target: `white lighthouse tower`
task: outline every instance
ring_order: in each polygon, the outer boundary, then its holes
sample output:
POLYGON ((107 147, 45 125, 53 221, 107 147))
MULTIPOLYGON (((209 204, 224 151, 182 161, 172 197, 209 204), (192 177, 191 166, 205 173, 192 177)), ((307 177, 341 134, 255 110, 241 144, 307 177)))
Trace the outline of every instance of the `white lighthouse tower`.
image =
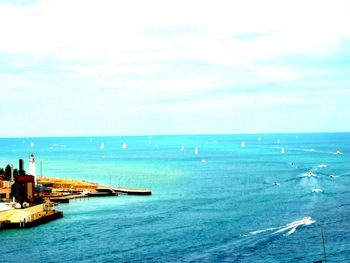
POLYGON ((34 154, 31 154, 29 160, 29 173, 27 174, 34 176, 34 179, 36 185, 37 183, 37 178, 36 174, 35 159, 34 154))

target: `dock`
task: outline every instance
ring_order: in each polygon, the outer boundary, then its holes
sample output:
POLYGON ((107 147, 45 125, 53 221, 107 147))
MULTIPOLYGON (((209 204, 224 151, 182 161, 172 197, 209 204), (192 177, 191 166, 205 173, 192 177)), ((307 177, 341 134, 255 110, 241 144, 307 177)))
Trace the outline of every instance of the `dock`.
POLYGON ((63 217, 63 212, 51 209, 52 205, 50 204, 40 204, 36 205, 26 208, 16 209, 12 209, 4 211, 0 214, 0 230, 4 229, 23 228, 28 228, 49 222, 63 217))
MULTIPOLYGON (((75 179, 51 178, 50 177, 46 178, 43 177, 39 179, 40 183, 51 184, 51 188, 57 191, 87 191, 92 193, 104 191, 113 191, 118 194, 137 195, 152 195, 152 191, 148 189, 136 189, 124 187, 111 187, 105 186, 95 183, 75 179)), ((65 200, 67 198, 59 198, 57 202, 61 200, 65 200)), ((96 194, 96 196, 101 196, 100 194, 96 194)), ((49 199, 53 201, 52 197, 49 199)), ((71 197, 67 199, 72 199, 71 197)))
POLYGON ((152 191, 148 189, 137 189, 123 188, 117 187, 119 188, 112 188, 115 192, 124 194, 133 195, 152 195, 152 191))
POLYGON ((69 203, 70 198, 71 199, 86 198, 90 196, 83 194, 71 194, 73 195, 68 195, 54 196, 50 196, 45 199, 47 199, 52 202, 59 203, 69 203))

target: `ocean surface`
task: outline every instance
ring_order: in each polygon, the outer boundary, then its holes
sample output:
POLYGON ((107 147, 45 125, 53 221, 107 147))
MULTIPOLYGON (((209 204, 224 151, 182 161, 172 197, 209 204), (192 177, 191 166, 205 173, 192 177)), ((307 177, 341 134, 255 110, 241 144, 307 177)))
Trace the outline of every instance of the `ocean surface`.
POLYGON ((154 195, 145 197, 127 196, 92 198, 72 201, 58 206, 64 213, 64 218, 30 229, 0 231, 0 262, 313 262, 323 258, 322 228, 323 232, 327 262, 350 262, 350 133, 322 134, 280 134, 234 135, 105 137, 35 138, 0 139, 0 167, 4 167, 9 163, 18 168, 18 158, 24 159, 27 170, 30 153, 35 153, 37 173, 46 176, 82 179, 107 185, 152 189, 154 195), (194 154, 194 148, 198 146, 198 155, 194 154), (126 143, 127 149, 122 149, 122 143, 126 143), (316 177, 308 176, 311 171, 316 177), (311 219, 303 221, 308 215, 311 219), (342 154, 335 154, 338 149, 342 154))

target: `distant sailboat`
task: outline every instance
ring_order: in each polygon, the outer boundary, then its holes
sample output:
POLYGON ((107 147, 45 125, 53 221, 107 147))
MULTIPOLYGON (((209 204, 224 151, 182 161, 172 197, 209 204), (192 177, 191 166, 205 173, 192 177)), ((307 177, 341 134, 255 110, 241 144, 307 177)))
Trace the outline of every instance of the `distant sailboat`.
POLYGON ((125 150, 126 150, 127 146, 125 142, 124 142, 122 146, 122 149, 125 150))
POLYGON ((100 149, 104 149, 105 146, 103 142, 102 144, 101 142, 100 149))
POLYGON ((277 139, 277 144, 280 144, 280 139, 277 139))
POLYGON ((258 141, 261 142, 262 138, 260 137, 259 136, 258 141))
POLYGON ((245 143, 246 142, 242 141, 241 146, 243 149, 245 147, 245 143))
POLYGON ((194 154, 197 155, 198 155, 198 147, 195 147, 194 154))
POLYGON ((34 147, 34 142, 31 142, 30 145, 31 148, 34 147))
POLYGON ((282 146, 281 153, 284 154, 285 154, 285 150, 282 146))
POLYGON ((185 151, 184 150, 184 146, 182 144, 181 148, 181 152, 185 151))

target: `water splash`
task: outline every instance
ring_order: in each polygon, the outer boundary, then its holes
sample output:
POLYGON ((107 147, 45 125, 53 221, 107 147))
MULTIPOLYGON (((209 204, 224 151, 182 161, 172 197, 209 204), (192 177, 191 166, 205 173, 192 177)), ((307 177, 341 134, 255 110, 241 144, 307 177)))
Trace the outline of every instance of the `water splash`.
POLYGON ((296 231, 298 227, 310 225, 316 222, 310 218, 312 217, 307 216, 300 220, 297 220, 288 224, 282 226, 276 227, 272 227, 262 230, 253 231, 248 234, 253 235, 254 235, 262 233, 274 231, 272 234, 274 234, 283 233, 288 236, 292 234, 296 231), (288 233, 284 233, 285 231, 286 232, 288 233))

